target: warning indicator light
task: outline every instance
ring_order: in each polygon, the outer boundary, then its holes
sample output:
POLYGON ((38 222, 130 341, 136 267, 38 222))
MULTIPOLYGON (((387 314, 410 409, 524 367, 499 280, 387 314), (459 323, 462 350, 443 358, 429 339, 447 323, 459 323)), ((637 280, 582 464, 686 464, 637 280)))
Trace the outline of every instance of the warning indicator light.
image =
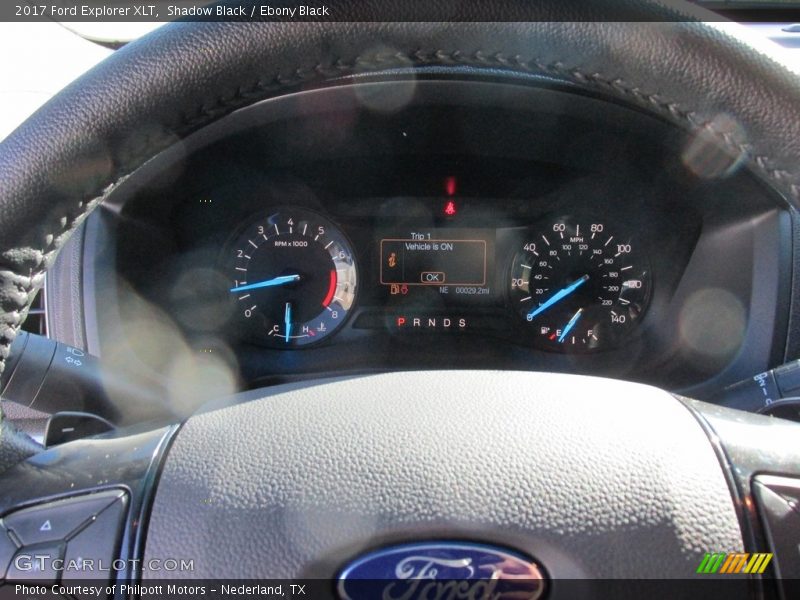
POLYGON ((455 203, 452 201, 448 201, 444 207, 444 211, 445 215, 449 216, 453 216, 457 214, 457 209, 455 203))
POLYGON ((446 194, 451 197, 456 195, 457 191, 457 180, 455 176, 447 176, 444 181, 446 194))

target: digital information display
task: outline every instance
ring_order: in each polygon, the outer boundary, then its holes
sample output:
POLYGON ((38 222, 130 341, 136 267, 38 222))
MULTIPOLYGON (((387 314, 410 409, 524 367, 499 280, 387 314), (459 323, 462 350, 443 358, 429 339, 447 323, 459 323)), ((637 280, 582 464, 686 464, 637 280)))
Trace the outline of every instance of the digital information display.
POLYGON ((410 239, 382 239, 380 243, 381 247, 381 256, 380 283, 389 286, 485 286, 487 282, 487 241, 478 239, 436 239, 432 234, 420 234, 410 239))

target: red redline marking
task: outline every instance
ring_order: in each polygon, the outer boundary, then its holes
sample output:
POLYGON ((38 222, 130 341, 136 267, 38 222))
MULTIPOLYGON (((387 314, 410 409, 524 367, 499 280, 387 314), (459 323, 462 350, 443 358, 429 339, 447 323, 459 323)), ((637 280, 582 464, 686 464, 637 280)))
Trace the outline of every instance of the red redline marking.
POLYGON ((327 308, 332 300, 335 293, 335 289, 337 284, 337 275, 335 270, 330 270, 330 284, 329 289, 325 297, 322 302, 323 307, 327 308))

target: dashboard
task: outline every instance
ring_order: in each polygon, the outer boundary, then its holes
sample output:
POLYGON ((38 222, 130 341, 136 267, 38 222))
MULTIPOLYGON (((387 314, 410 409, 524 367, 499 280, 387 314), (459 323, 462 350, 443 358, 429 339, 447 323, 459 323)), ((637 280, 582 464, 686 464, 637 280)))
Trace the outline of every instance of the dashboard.
POLYGON ((730 158, 674 127, 633 108, 582 93, 554 80, 530 79, 514 85, 490 82, 491 74, 431 74, 385 82, 358 81, 349 86, 306 91, 239 111, 151 161, 87 221, 75 242, 80 252, 63 252, 61 271, 79 272, 80 300, 60 305, 81 313, 88 350, 164 381, 177 363, 214 365, 234 390, 313 377, 398 370, 470 368, 536 370, 597 374, 650 383, 699 396, 781 362, 785 350, 790 276, 791 219, 783 201, 730 158))

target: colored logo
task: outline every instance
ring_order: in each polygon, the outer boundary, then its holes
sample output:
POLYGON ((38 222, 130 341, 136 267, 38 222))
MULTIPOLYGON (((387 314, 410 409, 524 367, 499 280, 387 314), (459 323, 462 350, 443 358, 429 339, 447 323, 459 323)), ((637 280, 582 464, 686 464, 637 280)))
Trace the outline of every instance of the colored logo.
POLYGON ((346 567, 340 574, 337 589, 341 600, 362 600, 366 598, 381 598, 385 600, 412 600, 420 598, 467 598, 477 600, 535 600, 544 594, 546 581, 542 569, 530 558, 514 551, 489 545, 456 541, 440 541, 436 542, 403 544, 382 549, 360 557, 346 567))
POLYGON ((703 559, 697 569, 696 573, 701 574, 736 574, 740 573, 749 574, 763 574, 773 557, 773 553, 756 553, 752 554, 744 553, 706 553, 703 559))

